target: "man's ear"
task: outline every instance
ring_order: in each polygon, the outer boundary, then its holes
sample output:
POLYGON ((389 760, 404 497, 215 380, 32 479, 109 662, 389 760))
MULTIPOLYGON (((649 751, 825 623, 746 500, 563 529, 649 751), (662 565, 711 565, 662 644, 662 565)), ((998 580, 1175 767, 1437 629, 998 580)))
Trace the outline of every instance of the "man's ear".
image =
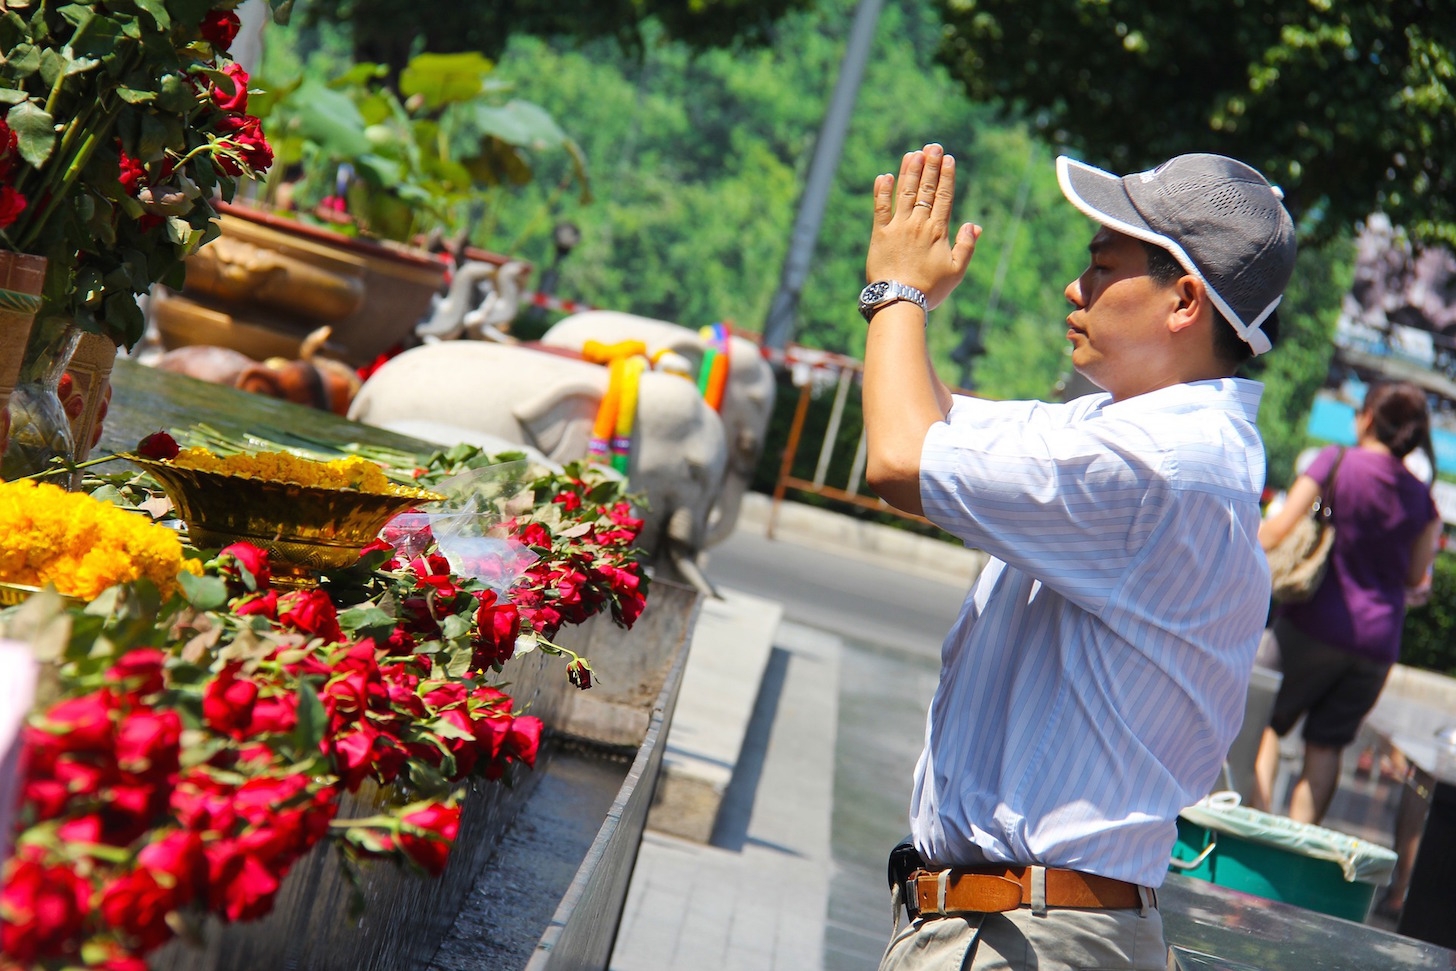
POLYGON ((1195 276, 1189 274, 1183 276, 1173 284, 1173 291, 1177 301, 1168 323, 1170 332, 1176 334, 1193 325, 1208 312, 1211 306, 1204 283, 1195 276))

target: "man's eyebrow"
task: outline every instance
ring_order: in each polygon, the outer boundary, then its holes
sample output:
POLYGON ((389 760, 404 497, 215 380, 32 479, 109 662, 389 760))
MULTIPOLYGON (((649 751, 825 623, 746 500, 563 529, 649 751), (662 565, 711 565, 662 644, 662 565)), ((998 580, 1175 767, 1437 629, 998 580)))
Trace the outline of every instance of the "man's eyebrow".
POLYGON ((1089 244, 1087 248, 1090 254, 1095 255, 1109 248, 1113 244, 1110 240, 1098 238, 1094 238, 1089 244))

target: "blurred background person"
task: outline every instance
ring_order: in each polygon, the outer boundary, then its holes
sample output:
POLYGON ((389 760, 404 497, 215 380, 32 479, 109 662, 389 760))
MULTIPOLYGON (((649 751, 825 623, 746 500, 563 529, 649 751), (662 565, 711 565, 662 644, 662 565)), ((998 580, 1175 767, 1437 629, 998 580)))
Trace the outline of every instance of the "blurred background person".
POLYGON ((1304 761, 1290 794, 1288 815, 1296 821, 1317 824, 1324 818, 1339 777, 1341 756, 1378 698, 1391 666, 1397 661, 1408 596, 1426 586, 1442 526, 1429 486, 1410 472, 1403 460, 1417 448, 1435 465, 1425 392, 1409 383, 1372 383, 1356 418, 1357 443, 1353 448, 1326 447, 1296 480, 1281 508, 1262 523, 1258 539, 1266 552, 1276 546, 1312 507, 1337 460, 1333 493, 1334 540, 1324 580, 1309 601, 1278 606, 1268 636, 1276 648, 1283 677, 1269 726, 1264 729, 1255 765, 1255 782, 1250 805, 1269 811, 1279 758, 1279 741, 1303 715, 1304 761))

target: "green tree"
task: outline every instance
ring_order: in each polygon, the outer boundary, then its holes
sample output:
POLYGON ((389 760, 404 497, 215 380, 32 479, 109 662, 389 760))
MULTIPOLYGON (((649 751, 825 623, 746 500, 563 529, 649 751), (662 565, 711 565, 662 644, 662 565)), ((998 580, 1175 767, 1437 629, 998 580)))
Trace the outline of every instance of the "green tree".
POLYGON ((699 50, 743 44, 762 45, 771 39, 775 22, 786 12, 807 7, 813 0, 455 0, 449 3, 423 3, 418 0, 303 0, 298 9, 305 24, 341 23, 350 25, 355 61, 386 64, 395 78, 413 54, 423 51, 435 53, 478 52, 494 59, 503 53, 512 35, 559 36, 583 40, 614 38, 626 51, 641 53, 649 21, 664 30, 667 37, 699 50))
POLYGON ((1031 114, 1050 139, 1074 146, 1090 161, 1123 171, 1144 167, 1185 151, 1216 151, 1246 160, 1280 183, 1307 239, 1323 240, 1337 236, 1379 209, 1419 241, 1456 243, 1456 19, 1424 2, 1388 3, 1381 0, 1191 0, 1172 6, 1136 0, 937 0, 947 25, 941 56, 972 97, 1031 114))

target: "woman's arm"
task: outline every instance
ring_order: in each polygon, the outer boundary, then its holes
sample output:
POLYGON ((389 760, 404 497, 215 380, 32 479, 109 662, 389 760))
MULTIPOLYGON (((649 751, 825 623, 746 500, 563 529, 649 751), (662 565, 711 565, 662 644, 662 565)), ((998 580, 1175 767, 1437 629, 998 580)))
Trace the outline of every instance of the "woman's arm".
POLYGON ((1443 526, 1443 520, 1437 515, 1413 542, 1410 566, 1406 580, 1407 588, 1418 588, 1426 582, 1427 574, 1434 560, 1443 526))
POLYGON ((1300 475, 1290 488, 1283 506, 1275 515, 1263 521, 1259 527, 1258 538, 1260 545, 1266 552, 1277 546, 1301 518, 1309 515, 1320 493, 1321 485, 1310 476, 1300 475))

